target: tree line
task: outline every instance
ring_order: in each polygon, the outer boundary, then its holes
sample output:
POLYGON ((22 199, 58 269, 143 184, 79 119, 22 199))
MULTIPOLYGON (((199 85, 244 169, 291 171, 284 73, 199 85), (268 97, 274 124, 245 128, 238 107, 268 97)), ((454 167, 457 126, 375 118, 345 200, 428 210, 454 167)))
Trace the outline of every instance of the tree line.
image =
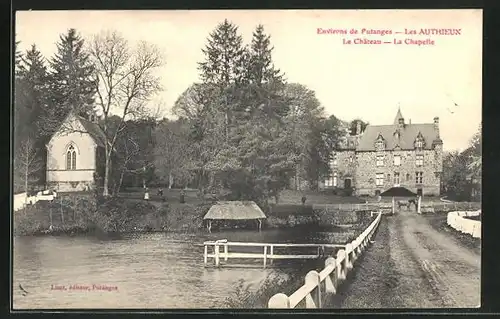
POLYGON ((14 143, 15 188, 26 190, 29 185, 44 184, 46 153, 45 145, 57 129, 76 130, 70 127, 61 128, 61 123, 71 110, 84 117, 92 111, 99 113, 98 123, 106 137, 103 175, 95 177, 103 184, 103 195, 119 192, 123 186, 136 185, 146 186, 153 183, 179 187, 195 187, 204 192, 211 192, 226 188, 233 190, 235 198, 261 200, 278 195, 280 190, 289 186, 292 179, 299 179, 315 187, 319 178, 329 174, 328 162, 331 152, 337 145, 348 124, 341 121, 334 116, 327 117, 314 92, 302 84, 287 82, 285 74, 273 64, 271 38, 260 24, 256 27, 250 43, 245 45, 236 25, 225 19, 208 35, 206 44, 202 51, 205 58, 198 63, 199 81, 191 85, 180 95, 172 109, 177 120, 162 118, 149 107, 152 98, 162 90, 159 71, 165 62, 161 54, 154 45, 143 42, 131 44, 119 33, 110 31, 102 32, 84 40, 74 28, 60 36, 55 55, 47 60, 34 44, 25 52, 20 52, 16 43, 14 143))
MULTIPOLYGON (((104 133, 106 141, 102 158, 103 171, 96 177, 104 195, 116 194, 125 187, 157 185, 196 188, 204 193, 230 189, 234 199, 265 201, 273 196, 278 200, 279 192, 293 183, 304 183, 313 190, 321 180, 330 174, 329 162, 332 152, 339 144, 346 133, 354 135, 359 121, 363 130, 367 124, 359 119, 346 123, 332 115, 327 116, 314 91, 299 83, 289 83, 284 72, 273 64, 271 38, 261 25, 256 26, 249 44, 245 44, 237 26, 226 20, 217 25, 207 37, 202 60, 198 62, 199 80, 187 87, 171 107, 176 120, 161 117, 157 109, 151 107, 151 101, 162 89, 160 76, 173 76, 160 73, 165 62, 162 53, 152 44, 144 42, 130 43, 118 32, 104 31, 84 40, 74 28, 60 35, 55 55, 46 59, 34 44, 25 52, 20 52, 17 42, 15 59, 14 178, 15 191, 28 190, 30 185, 45 184, 46 151, 45 145, 57 129, 76 130, 71 127, 61 128, 61 123, 71 110, 83 116, 95 111, 99 115, 98 124, 104 133)), ((470 174, 480 175, 481 151, 481 135, 479 131, 466 151, 447 154, 443 164, 443 192, 461 193, 470 174)))
POLYGON ((450 199, 457 200, 480 200, 481 196, 482 162, 482 127, 480 126, 478 130, 471 139, 467 148, 462 151, 456 151, 446 152, 443 157, 442 194, 447 195, 450 199))

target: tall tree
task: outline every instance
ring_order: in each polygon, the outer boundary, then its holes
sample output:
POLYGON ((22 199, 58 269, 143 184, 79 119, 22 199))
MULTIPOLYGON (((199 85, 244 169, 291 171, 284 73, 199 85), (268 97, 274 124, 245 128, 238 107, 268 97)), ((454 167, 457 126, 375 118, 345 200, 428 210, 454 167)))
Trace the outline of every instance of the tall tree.
POLYGON ((228 140, 230 127, 233 117, 235 98, 235 91, 245 80, 246 56, 247 56, 246 49, 243 44, 242 36, 238 32, 238 27, 226 19, 223 23, 218 24, 208 37, 206 46, 202 51, 204 55, 204 61, 199 63, 200 78, 205 85, 206 88, 210 88, 214 92, 207 92, 212 98, 210 102, 207 106, 207 111, 211 112, 213 116, 218 116, 223 117, 224 121, 223 127, 226 143, 228 140))
POLYGON ((60 35, 60 39, 57 45, 57 51, 51 60, 50 64, 52 71, 50 76, 52 101, 45 110, 43 120, 43 126, 48 134, 52 134, 58 127, 60 123, 70 110, 75 110, 77 114, 86 116, 89 111, 93 111, 96 88, 94 74, 94 67, 86 50, 84 40, 75 29, 69 29, 66 34, 60 35))
POLYGON ((126 128, 126 119, 133 119, 143 116, 146 103, 161 90, 160 79, 156 73, 163 64, 162 56, 156 47, 145 42, 140 42, 135 49, 131 49, 125 39, 116 32, 104 32, 95 36, 90 44, 89 52, 94 66, 94 81, 98 98, 96 103, 101 116, 100 124, 105 134, 107 141, 105 145, 105 166, 103 195, 108 197, 113 150, 120 132, 126 128), (119 120, 114 129, 110 129, 110 119, 113 113, 119 115, 119 120))
POLYGON ((258 26, 254 32, 252 42, 245 59, 247 66, 243 81, 238 89, 236 108, 237 126, 233 128, 229 145, 224 152, 220 152, 216 158, 220 172, 226 176, 227 181, 233 189, 247 189, 240 192, 239 196, 253 193, 257 200, 266 199, 270 196, 278 196, 281 189, 287 186, 295 164, 300 160, 299 156, 286 129, 287 125, 286 118, 289 108, 290 98, 284 93, 285 81, 283 75, 272 63, 272 47, 270 43, 270 37, 264 34, 263 26, 258 26))
POLYGON ((205 57, 204 61, 199 63, 200 77, 203 83, 213 84, 222 90, 232 83, 239 83, 243 82, 245 63, 245 49, 242 37, 238 32, 238 27, 226 19, 223 23, 218 24, 208 37, 206 46, 202 51, 205 57))
POLYGON ((274 48, 271 45, 270 40, 271 36, 265 34, 263 25, 258 25, 253 33, 253 35, 249 51, 248 66, 248 76, 250 81, 259 85, 266 83, 283 83, 284 81, 283 75, 280 70, 275 68, 272 62, 272 52, 274 48))
POLYGON ((23 55, 21 51, 19 49, 20 41, 16 41, 15 44, 15 55, 14 68, 16 77, 20 69, 22 62, 23 55))
POLYGON ((42 109, 45 105, 48 99, 48 75, 44 57, 34 43, 30 49, 26 51, 19 66, 18 79, 15 90, 15 135, 19 138, 26 135, 35 136, 40 136, 41 127, 36 125, 41 115, 42 109))

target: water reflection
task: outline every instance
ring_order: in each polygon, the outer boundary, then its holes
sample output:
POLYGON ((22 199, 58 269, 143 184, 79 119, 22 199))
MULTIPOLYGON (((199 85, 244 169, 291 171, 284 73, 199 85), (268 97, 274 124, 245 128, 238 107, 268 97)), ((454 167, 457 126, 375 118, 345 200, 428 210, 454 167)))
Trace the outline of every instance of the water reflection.
POLYGON ((262 281, 271 273, 283 276, 288 276, 281 266, 298 267, 301 262, 277 262, 273 268, 263 269, 258 261, 252 269, 245 260, 245 267, 220 268, 203 268, 203 247, 195 245, 207 240, 226 239, 233 241, 262 242, 294 242, 298 243, 317 242, 331 242, 346 236, 325 232, 305 231, 301 229, 295 230, 266 230, 259 232, 248 230, 228 231, 201 235, 153 233, 149 234, 126 234, 117 239, 98 239, 90 237, 19 237, 14 240, 14 309, 95 308, 200 308, 223 307, 225 299, 233 293, 240 280, 252 285, 252 289, 257 289, 262 281), (105 291, 101 290, 81 291, 70 290, 68 286, 75 285, 103 285, 116 286, 118 291, 105 291), (66 286, 69 290, 63 291, 50 289, 52 285, 66 286), (30 293, 24 297, 18 288, 19 283, 30 293))

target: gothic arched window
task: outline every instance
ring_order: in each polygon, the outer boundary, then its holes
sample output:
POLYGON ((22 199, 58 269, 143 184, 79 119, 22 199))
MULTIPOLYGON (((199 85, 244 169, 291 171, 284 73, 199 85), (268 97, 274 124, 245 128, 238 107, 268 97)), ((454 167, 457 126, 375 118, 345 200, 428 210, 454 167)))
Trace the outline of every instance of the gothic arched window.
POLYGON ((66 153, 66 169, 69 170, 76 170, 76 151, 73 145, 70 145, 66 153))

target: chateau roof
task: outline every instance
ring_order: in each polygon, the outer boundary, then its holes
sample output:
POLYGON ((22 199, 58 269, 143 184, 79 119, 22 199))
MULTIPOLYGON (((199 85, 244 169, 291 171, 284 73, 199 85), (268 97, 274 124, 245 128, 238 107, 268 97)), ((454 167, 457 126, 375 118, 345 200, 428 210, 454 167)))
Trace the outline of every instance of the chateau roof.
POLYGON ((398 125, 399 121, 399 119, 404 119, 401 112, 400 108, 398 108, 398 111, 395 118, 393 123, 394 125, 398 125))
POLYGON ((380 135, 385 141, 385 150, 394 150, 398 145, 401 150, 414 150, 414 143, 418 135, 420 134, 424 141, 424 145, 423 149, 431 151, 433 142, 437 141, 442 142, 439 137, 439 133, 436 127, 433 123, 417 124, 404 124, 404 126, 400 128, 398 124, 400 118, 403 118, 399 108, 393 124, 391 125, 368 125, 360 138, 356 151, 375 151, 375 142, 380 135))

